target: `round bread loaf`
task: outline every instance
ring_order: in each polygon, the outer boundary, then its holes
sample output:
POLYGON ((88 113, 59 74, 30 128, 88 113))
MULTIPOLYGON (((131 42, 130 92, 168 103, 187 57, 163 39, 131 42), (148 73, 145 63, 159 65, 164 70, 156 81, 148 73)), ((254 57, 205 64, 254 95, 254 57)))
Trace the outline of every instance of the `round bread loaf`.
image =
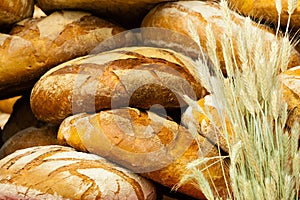
POLYGON ((155 188, 149 181, 118 166, 109 162, 101 157, 91 154, 76 152, 73 148, 51 145, 53 146, 46 146, 34 147, 20 150, 0 160, 0 199, 69 199, 99 199, 103 200, 120 199, 145 200, 156 200, 155 188))
POLYGON ((40 120, 53 123, 59 123, 66 117, 75 113, 89 112, 93 112, 105 109, 122 107, 127 106, 149 109, 158 104, 165 108, 180 108, 186 105, 181 96, 186 95, 193 99, 202 98, 207 92, 193 76, 196 66, 190 58, 171 50, 159 48, 147 47, 128 47, 79 58, 62 64, 48 71, 35 85, 31 94, 31 108, 36 117, 40 120))
POLYGON ((26 18, 28 18, 32 16, 34 11, 34 0, 2 0, 0 6, 0 26, 3 25, 8 25, 13 24, 26 18))
MULTIPOLYGON (((90 13, 66 11, 56 12, 44 18, 23 20, 11 31, 11 35, 4 34, 0 34, 0 99, 8 97, 16 96, 31 88, 40 76, 52 67, 58 64, 89 53, 101 42, 125 30, 118 26, 106 21, 90 15, 90 13)), ((122 39, 119 45, 126 43, 126 39, 122 39)))
MULTIPOLYGON (((124 108, 122 109, 110 110, 91 115, 87 114, 80 114, 69 117, 63 121, 59 128, 58 137, 59 142, 63 144, 68 144, 79 150, 95 153, 134 171, 163 185, 172 188, 182 179, 184 175, 191 173, 186 167, 188 163, 200 158, 211 158, 219 155, 218 149, 203 137, 199 135, 198 144, 189 132, 183 127, 172 121, 170 121, 151 112, 143 112, 133 108, 124 108)), ((226 188, 225 180, 228 173, 228 166, 225 160, 223 163, 217 158, 210 160, 208 164, 198 167, 203 170, 204 175, 210 184, 214 184, 220 196, 225 198, 228 192, 226 188), (222 163, 224 167, 225 176, 222 171, 222 163)), ((178 191, 196 198, 204 199, 203 193, 190 182, 180 187, 178 191)))
MULTIPOLYGON (((278 20, 278 13, 276 7, 276 1, 270 0, 258 0, 260 1, 252 0, 246 0, 240 1, 232 0, 228 0, 229 4, 232 9, 234 9, 244 15, 255 17, 255 18, 260 20, 262 19, 272 23, 277 26, 278 20)), ((290 28, 293 28, 296 32, 300 27, 300 20, 299 22, 300 14, 300 2, 299 2, 295 4, 295 10, 292 15, 291 18, 290 24, 290 28)), ((282 8, 280 18, 280 24, 285 27, 287 26, 288 18, 289 14, 288 13, 288 0, 280 0, 281 2, 282 8)), ((296 2, 294 1, 289 1, 292 2, 296 2)))
POLYGON ((159 3, 164 2, 171 1, 175 0, 126 0, 128 1, 120 0, 109 1, 105 0, 37 0, 38 5, 41 9, 47 13, 57 10, 82 10, 91 12, 98 15, 113 19, 117 22, 124 26, 128 28, 139 27, 142 20, 149 10, 159 3))
MULTIPOLYGON (((144 19, 142 23, 142 27, 153 27, 164 28, 179 32, 192 38, 193 38, 193 32, 190 31, 192 26, 195 30, 194 32, 199 34, 200 42, 205 52, 207 51, 207 41, 206 28, 210 23, 216 42, 216 49, 218 58, 220 62, 222 71, 226 74, 225 63, 222 48, 221 39, 223 34, 229 34, 232 30, 232 41, 238 65, 239 67, 241 62, 238 55, 238 48, 237 44, 240 39, 239 31, 243 30, 243 24, 246 18, 240 16, 236 13, 230 12, 231 19, 230 21, 231 25, 229 26, 223 15, 219 4, 209 1, 180 1, 178 2, 172 2, 159 5, 150 11, 148 15, 144 19)), ((264 43, 264 47, 267 49, 271 49, 271 45, 276 42, 280 45, 279 41, 271 31, 264 26, 260 26, 253 22, 249 29, 258 34, 264 43)), ((292 49, 288 68, 295 66, 300 65, 300 54, 294 49, 292 49)))
MULTIPOLYGON (((298 66, 285 71, 281 76, 282 87, 283 97, 284 101, 287 102, 289 113, 288 119, 287 123, 288 127, 292 127, 295 122, 296 122, 300 123, 300 66, 298 66)), ((300 134, 299 137, 300 139, 300 134)))
POLYGON ((3 145, 0 150, 0 159, 1 159, 14 152, 17 150, 23 149, 36 146, 57 145, 58 143, 57 138, 56 140, 57 134, 57 127, 52 125, 45 125, 40 128, 34 127, 30 127, 20 131, 9 138, 3 145))

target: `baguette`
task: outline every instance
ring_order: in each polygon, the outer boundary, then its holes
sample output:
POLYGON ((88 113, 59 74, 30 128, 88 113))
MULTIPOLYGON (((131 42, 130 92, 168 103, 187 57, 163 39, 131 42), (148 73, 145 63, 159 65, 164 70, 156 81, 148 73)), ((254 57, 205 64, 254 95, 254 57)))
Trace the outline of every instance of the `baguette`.
POLYGON ((26 18, 32 17, 34 9, 34 0, 2 0, 0 6, 0 26, 7 25, 11 25, 26 18))
MULTIPOLYGON (((244 15, 251 16, 257 19, 262 20, 262 19, 272 23, 277 26, 278 20, 278 14, 275 1, 269 0, 262 0, 258 1, 254 0, 248 0, 240 1, 232 0, 228 0, 230 7, 240 13, 244 15)), ((300 20, 299 22, 300 14, 300 3, 299 1, 296 5, 295 10, 291 16, 290 24, 290 28, 291 28, 295 31, 297 31, 300 27, 300 20)), ((288 15, 288 0, 281 0, 282 8, 280 18, 280 25, 284 27, 288 26, 287 25, 289 13, 288 15)))
POLYGON ((109 1, 105 0, 37 0, 38 5, 45 13, 50 13, 56 10, 82 10, 91 12, 97 15, 103 16, 114 20, 124 26, 128 28, 134 28, 139 27, 141 22, 143 18, 151 8, 153 8, 156 4, 169 1, 175 1, 173 0, 126 0, 128 1, 120 0, 109 1))
MULTIPOLYGON (((194 39, 193 34, 190 31, 190 27, 194 27, 199 36, 200 42, 205 52, 207 52, 207 41, 206 28, 210 23, 216 42, 216 48, 217 54, 223 73, 226 74, 225 64, 221 42, 222 35, 228 32, 228 24, 224 18, 219 4, 209 1, 181 1, 177 2, 172 2, 159 5, 150 11, 144 19, 142 23, 142 27, 153 27, 170 29, 170 30, 181 33, 194 39)), ((237 61, 238 66, 242 65, 238 55, 238 46, 239 36, 238 32, 242 29, 246 18, 238 15, 237 13, 231 12, 230 14, 232 23, 229 29, 233 32, 232 34, 233 40, 232 40, 237 61)), ((258 25, 253 22, 250 29, 261 37, 264 42, 264 46, 266 49, 270 48, 274 41, 280 45, 279 41, 276 37, 267 27, 258 25)), ((300 65, 300 54, 293 48, 291 52, 291 56, 288 67, 290 68, 294 66, 300 65)))
MULTIPOLYGON (((183 127, 174 122, 163 118, 151 112, 143 112, 133 108, 123 108, 114 110, 102 111, 96 114, 91 115, 82 113, 65 119, 60 126, 58 134, 58 141, 65 146, 67 144, 81 151, 91 152, 99 155, 119 164, 135 172, 139 172, 144 176, 161 184, 170 188, 174 187, 181 179, 186 174, 188 174, 187 164, 201 157, 213 157, 219 155, 217 148, 201 136, 199 136, 200 148, 189 132, 183 127)), ((210 180, 210 185, 215 184, 220 196, 226 197, 226 191, 225 177, 222 172, 221 162, 217 159, 213 159, 208 164, 208 169, 203 171, 205 177, 210 180)), ((204 197, 203 193, 190 182, 178 188, 178 191, 193 197, 203 199, 204 197)), ((228 176, 228 165, 223 162, 225 172, 228 176)), ((205 166, 200 167, 202 170, 205 166)))
POLYGON ((11 154, 0 161, 0 199, 45 199, 49 200, 56 199, 94 199, 109 200, 113 199, 148 200, 155 200, 156 196, 154 186, 149 181, 98 156, 91 154, 76 152, 73 148, 51 145, 53 146, 43 146, 24 149, 11 154))
POLYGON ((193 61, 189 58, 171 50, 151 47, 128 47, 105 52, 100 54, 83 57, 67 62, 52 69, 45 74, 35 85, 31 94, 31 107, 34 114, 39 120, 52 123, 59 123, 68 116, 76 113, 100 111, 104 109, 117 108, 127 106, 149 109, 155 105, 158 104, 166 109, 170 108, 181 108, 187 105, 182 98, 183 95, 187 95, 194 100, 203 97, 207 92, 202 86, 194 77, 195 65, 193 61))
MULTIPOLYGON (((27 19, 20 22, 13 28, 10 34, 0 34, 0 99, 6 98, 19 95, 31 89, 40 76, 52 67, 58 64, 72 59, 81 56, 88 54, 101 42, 124 30, 123 28, 96 17, 88 13, 71 11, 54 12, 49 16, 42 18, 27 19)), ((119 45, 126 43, 126 39, 122 39, 119 45)))

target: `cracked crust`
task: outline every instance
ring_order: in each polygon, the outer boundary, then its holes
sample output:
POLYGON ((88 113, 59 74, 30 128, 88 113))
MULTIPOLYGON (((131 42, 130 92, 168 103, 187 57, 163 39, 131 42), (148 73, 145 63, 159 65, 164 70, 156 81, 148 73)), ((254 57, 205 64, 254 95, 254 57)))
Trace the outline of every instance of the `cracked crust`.
POLYGON ((44 146, 30 148, 18 151, 8 156, 0 161, 0 198, 23 199, 101 199, 105 200, 112 199, 122 199, 153 200, 156 198, 154 186, 149 181, 118 166, 96 155, 78 152, 71 148, 60 146, 44 146))
MULTIPOLYGON (((125 30, 122 28, 109 22, 96 17, 88 13, 71 11, 56 12, 46 17, 27 19, 20 22, 13 28, 10 34, 0 34, 0 99, 15 96, 20 94, 27 90, 31 89, 38 78, 51 68, 59 64, 77 57, 85 55, 89 53, 101 42, 125 30)), ((119 45, 126 43, 126 39, 124 39, 119 45)))
POLYGON ((111 108, 117 108, 127 106, 149 109, 153 105, 158 104, 166 108, 179 108, 187 105, 182 99, 183 94, 187 95, 191 98, 195 99, 203 97, 207 92, 195 78, 192 72, 195 71, 195 66, 192 60, 182 55, 170 50, 150 47, 128 47, 72 60, 56 67, 47 72, 36 84, 32 91, 31 98, 31 108, 38 119, 54 123, 59 123, 65 118, 73 114, 85 112, 93 112, 111 108))

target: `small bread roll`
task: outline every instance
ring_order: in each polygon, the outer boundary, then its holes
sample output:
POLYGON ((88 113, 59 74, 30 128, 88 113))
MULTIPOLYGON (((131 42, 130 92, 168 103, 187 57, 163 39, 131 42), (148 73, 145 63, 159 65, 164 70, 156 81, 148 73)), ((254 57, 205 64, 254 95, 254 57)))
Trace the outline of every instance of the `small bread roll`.
MULTIPOLYGON (((12 30, 10 34, 0 34, 0 99, 8 98, 19 95, 31 89, 40 76, 52 67, 74 58, 88 54, 104 40, 110 38, 114 35, 125 30, 114 24, 96 17, 88 13, 71 11, 54 12, 49 16, 42 18, 27 19, 20 22, 12 30)), ((128 40, 124 39, 120 41, 119 45, 123 45, 128 40)))
POLYGON ((126 27, 129 28, 139 27, 141 22, 143 18, 151 8, 153 8, 156 4, 169 1, 175 1, 173 0, 125 0, 127 1, 121 0, 108 1, 106 0, 37 0, 37 3, 40 8, 47 13, 49 13, 58 10, 82 10, 91 12, 97 15, 103 16, 112 19, 126 27))
POLYGON ((34 7, 34 0, 2 0, 0 6, 0 26, 3 25, 10 25, 22 20, 30 17, 33 15, 34 7))
POLYGON ((0 160, 0 199, 45 199, 49 200, 78 199, 95 199, 108 200, 115 199, 148 200, 156 200, 155 188, 151 182, 96 155, 78 152, 71 148, 67 147, 51 145, 53 146, 46 146, 34 147, 20 150, 0 160))
MULTIPOLYGON (((288 127, 292 127, 295 122, 296 122, 300 123, 300 66, 298 66, 285 71, 281 76, 281 82, 283 83, 282 87, 283 97, 284 101, 287 102, 288 106, 289 114, 287 123, 288 127)), ((300 140, 300 136, 299 134, 299 138, 300 140)))
POLYGON ((0 159, 1 159, 14 152, 17 150, 23 149, 36 146, 56 145, 58 142, 56 138, 58 129, 56 126, 50 125, 46 125, 40 128, 34 127, 30 127, 20 131, 8 139, 3 145, 0 150, 0 159))
MULTIPOLYGON (((251 16, 256 18, 260 20, 262 19, 272 23, 275 25, 279 24, 278 23, 278 13, 276 7, 276 1, 272 0, 246 0, 240 1, 232 0, 228 0, 230 7, 240 13, 247 16, 251 16)), ((300 14, 300 3, 298 0, 298 2, 295 6, 295 10, 292 15, 291 18, 290 25, 289 27, 296 31, 300 28, 300 20, 299 22, 300 14)), ((288 18, 289 14, 288 13, 288 0, 280 0, 281 2, 282 8, 280 18, 280 24, 285 27, 287 26, 288 18)))
MULTIPOLYGON (((148 15, 144 19, 142 23, 142 27, 153 27, 170 29, 175 32, 178 32, 193 38, 192 34, 190 31, 190 27, 194 27, 199 36, 200 42, 205 52, 207 51, 207 41, 206 28, 210 23, 216 42, 216 52, 221 65, 222 72, 226 73, 224 57, 223 55, 221 41, 222 35, 227 32, 228 24, 224 18, 219 4, 211 1, 180 1, 176 2, 172 2, 159 5, 150 11, 148 15)), ((253 22, 250 28, 258 34, 260 35, 264 43, 264 46, 268 49, 275 42, 279 42, 275 35, 265 26, 260 26, 253 22)), ((232 38, 235 54, 238 55, 238 50, 237 44, 239 40, 239 34, 234 32, 242 29, 243 23, 245 22, 245 18, 233 12, 230 13, 233 23, 231 27, 233 32, 233 40, 232 38)), ((294 66, 300 65, 300 54, 294 49, 292 49, 291 56, 288 67, 290 68, 294 66)), ((241 63, 238 56, 236 57, 239 66, 241 63)))
POLYGON ((186 106, 186 102, 182 100, 182 95, 186 95, 193 99, 197 99, 202 97, 207 93, 200 83, 193 75, 196 67, 192 59, 168 49, 148 47, 127 47, 75 59, 60 65, 50 70, 37 82, 32 90, 31 97, 31 107, 34 114, 39 120, 52 123, 59 123, 68 116, 77 113, 99 111, 105 109, 124 107, 128 106, 148 109, 157 104, 165 108, 181 108, 186 106))
MULTIPOLYGON (((191 172, 186 168, 187 164, 197 159, 214 157, 219 155, 218 149, 202 136, 198 138, 200 147, 189 132, 183 127, 174 122, 159 116, 151 112, 143 112, 133 108, 124 108, 122 109, 110 110, 91 115, 87 114, 80 114, 69 117, 63 121, 59 128, 58 137, 59 142, 63 144, 68 144, 79 150, 91 152, 104 157, 146 177, 170 188, 174 187, 185 175, 191 172)), ((214 184, 220 196, 225 198, 227 194, 225 180, 228 174, 228 166, 226 162, 221 163, 220 159, 211 159, 207 164, 207 169, 202 171, 210 184, 214 184), (222 171, 222 164, 224 165, 225 176, 222 171)), ((180 187, 178 191, 196 198, 204 199, 203 193, 190 182, 180 187)), ((203 164, 199 169, 206 168, 203 164)))

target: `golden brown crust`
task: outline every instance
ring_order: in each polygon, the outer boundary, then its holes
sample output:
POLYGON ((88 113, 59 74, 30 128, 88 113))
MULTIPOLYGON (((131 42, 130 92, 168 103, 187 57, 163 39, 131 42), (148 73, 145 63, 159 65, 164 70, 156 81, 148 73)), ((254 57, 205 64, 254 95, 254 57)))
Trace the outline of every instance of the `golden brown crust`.
POLYGON ((34 1, 32 0, 2 0, 0 6, 0 26, 3 25, 8 25, 13 24, 26 18, 28 18, 32 16, 33 15, 34 7, 34 1))
MULTIPOLYGON (((44 18, 23 20, 11 31, 11 35, 4 34, 0 35, 0 54, 2 55, 0 59, 0 98, 8 97, 22 92, 31 88, 36 80, 45 72, 58 64, 80 56, 88 54, 91 51, 101 42, 124 30, 123 28, 101 19, 90 15, 89 13, 66 11, 54 13, 44 18)), ((126 43, 125 39, 122 43, 126 43)))
POLYGON ((49 122, 58 123, 68 116, 74 113, 91 112, 112 108, 118 108, 122 106, 129 106, 147 109, 151 108, 154 104, 158 104, 166 108, 179 108, 187 105, 182 99, 183 94, 187 95, 194 99, 200 98, 206 94, 205 90, 192 74, 195 70, 194 62, 189 58, 170 50, 157 48, 145 47, 128 47, 85 57, 79 58, 60 65, 47 72, 36 84, 32 91, 31 98, 31 105, 33 112, 38 119, 49 122))
POLYGON ((112 199, 125 199, 148 200, 154 200, 156 197, 154 186, 147 180, 124 169, 98 156, 90 154, 77 152, 71 148, 53 145, 51 146, 41 146, 20 150, 6 157, 0 161, 0 198, 6 197, 20 199, 101 199, 105 200, 112 199))
MULTIPOLYGON (((142 175, 170 188, 174 187, 186 173, 191 173, 186 168, 187 164, 199 158, 198 144, 196 142, 188 131, 176 123, 162 118, 150 112, 144 112, 131 108, 125 108, 116 110, 104 111, 93 115, 83 114, 72 116, 64 120, 59 129, 58 136, 59 141, 72 146, 79 150, 86 150, 100 155, 136 172, 142 173, 142 175)), ((209 178, 209 172, 221 196, 225 197, 227 192, 220 161, 204 171, 205 177, 209 178)), ((199 136, 201 155, 205 157, 219 156, 218 149, 203 137, 199 136)), ((179 188, 179 192, 198 198, 204 198, 202 192, 190 183, 179 188)), ((228 176, 228 167, 225 162, 223 163, 225 172, 228 176)), ((214 159, 213 161, 208 163, 208 165, 218 160, 214 159)))
MULTIPOLYGON (((170 29, 170 30, 178 32, 193 38, 191 35, 189 25, 187 18, 189 18, 192 25, 196 30, 199 36, 202 47, 206 51, 207 36, 206 35, 206 28, 210 23, 214 34, 217 46, 216 50, 223 72, 226 73, 221 43, 221 36, 227 31, 227 25, 219 5, 216 3, 209 1, 205 2, 199 1, 189 1, 183 2, 172 2, 160 5, 151 10, 149 13, 144 19, 142 23, 142 27, 153 27, 170 29)), ((238 34, 235 34, 235 30, 239 30, 242 29, 242 25, 245 21, 245 18, 233 12, 232 11, 231 18, 233 23, 231 27, 233 32, 233 45, 236 53, 237 49, 238 34)), ((264 26, 259 26, 253 22, 251 29, 256 30, 264 40, 266 46, 277 40, 275 36, 271 31, 271 30, 264 26)), ((295 66, 300 65, 300 54, 293 48, 288 68, 295 66)), ((238 56, 236 61, 240 62, 238 56)))
MULTIPOLYGON (((275 25, 277 25, 278 21, 278 15, 275 1, 265 0, 255 1, 257 0, 243 0, 245 1, 228 0, 229 4, 232 9, 234 9, 242 14, 247 16, 251 16, 260 20, 265 20, 274 24, 275 25)), ((300 16, 300 1, 296 6, 295 10, 291 17, 290 28, 293 28, 295 32, 296 31, 300 28, 300 24, 299 20, 300 16)), ((282 8, 280 19, 280 24, 285 27, 287 26, 288 18, 288 0, 281 0, 282 8)))

